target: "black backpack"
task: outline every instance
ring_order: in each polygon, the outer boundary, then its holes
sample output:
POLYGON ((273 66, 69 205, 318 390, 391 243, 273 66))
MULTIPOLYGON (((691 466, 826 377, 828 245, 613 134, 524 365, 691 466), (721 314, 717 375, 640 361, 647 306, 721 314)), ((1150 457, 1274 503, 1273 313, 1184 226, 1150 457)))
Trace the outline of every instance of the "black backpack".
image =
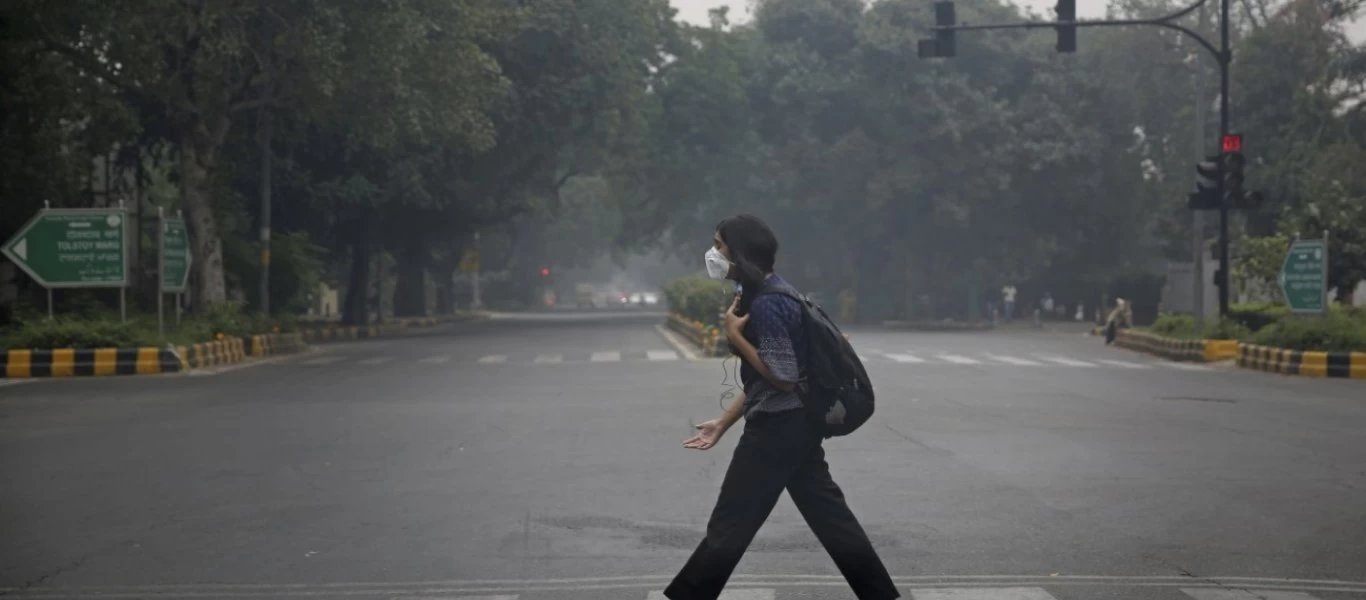
POLYGON ((827 438, 848 435, 864 424, 874 412, 874 393, 870 379, 855 350, 822 308, 794 290, 783 285, 771 285, 764 288, 758 296, 776 294, 793 299, 801 306, 803 318, 802 328, 806 339, 805 369, 796 387, 796 391, 810 420, 827 438))

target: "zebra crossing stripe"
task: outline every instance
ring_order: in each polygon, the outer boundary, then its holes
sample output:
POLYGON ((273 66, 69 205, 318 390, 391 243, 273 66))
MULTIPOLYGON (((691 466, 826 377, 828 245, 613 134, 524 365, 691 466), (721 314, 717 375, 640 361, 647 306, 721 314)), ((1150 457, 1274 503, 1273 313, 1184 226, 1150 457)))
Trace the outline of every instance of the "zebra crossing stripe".
POLYGON ((621 352, 611 351, 613 352, 593 352, 589 360, 592 362, 619 362, 621 359, 621 352))
POLYGON ((992 360, 1018 366, 1043 366, 1042 363, 1025 359, 1009 356, 1003 356, 991 354, 986 355, 992 360))
POLYGON ((1043 589, 1038 587, 982 587, 980 588, 937 588, 911 589, 911 595, 914 600, 1056 600, 1053 596, 1043 589))
POLYGON ((679 359, 677 353, 671 350, 653 350, 647 352, 647 358, 652 361, 670 361, 679 359))
MULTIPOLYGON (((776 600, 776 590, 772 588, 753 588, 749 589, 733 589, 723 590, 718 599, 719 600, 776 600)), ((647 600, 668 600, 662 591, 650 591, 647 600)))
POLYGON ((1223 588, 1181 588, 1182 592, 1196 600, 1318 600, 1313 596, 1305 592, 1280 590, 1243 589, 1223 588))
POLYGON ((550 364, 563 362, 563 356, 559 354, 551 354, 549 355, 538 355, 534 360, 535 363, 540 364, 550 364))
POLYGON ((948 362, 955 364, 963 365, 980 364, 980 361, 967 357, 955 354, 939 354, 937 357, 948 362))
POLYGON ((1194 364, 1177 362, 1165 362, 1160 364, 1172 369, 1191 371, 1207 371, 1211 369, 1206 366, 1194 364))
POLYGON ((506 355, 492 355, 483 357, 478 360, 478 364, 498 364, 507 362, 508 358, 506 355))
POLYGON ((1098 359, 1097 362, 1108 365, 1132 369, 1145 369, 1152 368, 1147 365, 1117 360, 1098 359))
POLYGON ((1066 366, 1079 367, 1091 367, 1096 366, 1092 363, 1062 357, 1040 356, 1040 359, 1066 366))
POLYGON ((914 364, 922 363, 926 362, 922 359, 910 354, 885 354, 886 357, 898 363, 907 363, 914 364))

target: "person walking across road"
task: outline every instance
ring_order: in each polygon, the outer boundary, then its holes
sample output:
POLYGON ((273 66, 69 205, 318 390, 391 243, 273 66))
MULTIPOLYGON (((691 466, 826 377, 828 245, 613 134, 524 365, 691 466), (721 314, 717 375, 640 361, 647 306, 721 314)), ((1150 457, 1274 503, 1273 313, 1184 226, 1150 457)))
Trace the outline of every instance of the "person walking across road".
POLYGON ((860 600, 889 600, 901 595, 830 473, 822 445, 823 435, 806 415, 795 388, 807 368, 802 308, 796 300, 781 294, 759 294, 765 288, 792 287, 773 272, 779 242, 771 230, 757 217, 742 214, 720 222, 704 260, 710 277, 737 281, 737 294, 723 319, 733 353, 740 357, 742 392, 721 417, 696 425, 697 434, 683 443, 686 448, 704 450, 714 447, 726 431, 743 416, 745 423, 701 543, 663 593, 669 600, 716 600, 784 489, 860 600))

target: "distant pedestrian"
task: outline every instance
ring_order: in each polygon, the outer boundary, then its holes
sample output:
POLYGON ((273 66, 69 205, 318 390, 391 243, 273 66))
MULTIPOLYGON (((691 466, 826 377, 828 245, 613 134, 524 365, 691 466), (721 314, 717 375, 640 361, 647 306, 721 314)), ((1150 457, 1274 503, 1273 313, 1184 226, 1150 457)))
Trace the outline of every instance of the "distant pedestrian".
POLYGON ((686 448, 704 450, 714 447, 728 428, 744 416, 746 423, 723 482, 703 540, 663 594, 671 600, 717 600, 737 564, 785 489, 860 600, 899 599, 899 592, 830 474, 822 446, 822 432, 811 424, 795 387, 807 369, 801 305, 784 295, 758 295, 765 286, 791 287, 773 271, 779 243, 771 230, 755 216, 741 215, 720 222, 705 260, 709 277, 737 281, 737 293, 723 321, 734 353, 742 358, 741 375, 743 390, 721 417, 697 425, 698 434, 683 443, 686 448))
POLYGON ((1015 302, 1017 293, 1017 289, 1012 285, 1008 284, 1002 289, 1005 317, 1005 321, 1008 323, 1012 321, 1014 314, 1015 302))

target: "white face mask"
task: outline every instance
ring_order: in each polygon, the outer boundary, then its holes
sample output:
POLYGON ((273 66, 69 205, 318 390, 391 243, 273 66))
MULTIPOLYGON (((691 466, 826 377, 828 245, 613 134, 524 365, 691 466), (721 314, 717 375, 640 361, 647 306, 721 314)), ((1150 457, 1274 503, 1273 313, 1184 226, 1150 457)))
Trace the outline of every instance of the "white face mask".
POLYGON ((723 280, 730 271, 731 265, 729 261, 714 247, 706 252, 704 258, 707 271, 710 278, 716 280, 723 280))

